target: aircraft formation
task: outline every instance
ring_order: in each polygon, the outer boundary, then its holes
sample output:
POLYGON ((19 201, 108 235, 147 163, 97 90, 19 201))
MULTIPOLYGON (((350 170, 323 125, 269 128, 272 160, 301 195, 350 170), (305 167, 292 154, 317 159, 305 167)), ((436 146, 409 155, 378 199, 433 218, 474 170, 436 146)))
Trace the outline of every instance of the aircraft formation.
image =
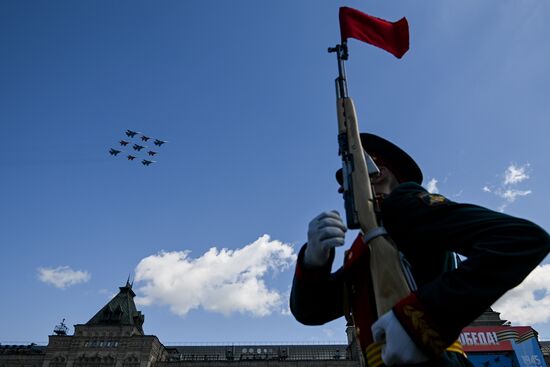
POLYGON ((160 148, 164 144, 168 142, 166 141, 147 136, 139 132, 127 129, 125 132, 126 138, 119 140, 120 149, 110 148, 109 153, 112 156, 118 156, 118 154, 126 155, 127 160, 133 161, 137 158, 144 166, 148 166, 156 162, 150 158, 158 154, 156 150, 158 148, 151 148, 145 145, 143 145, 151 140, 156 147, 160 148), (141 154, 141 158, 137 156, 141 154), (147 154, 147 156, 143 155, 147 154))

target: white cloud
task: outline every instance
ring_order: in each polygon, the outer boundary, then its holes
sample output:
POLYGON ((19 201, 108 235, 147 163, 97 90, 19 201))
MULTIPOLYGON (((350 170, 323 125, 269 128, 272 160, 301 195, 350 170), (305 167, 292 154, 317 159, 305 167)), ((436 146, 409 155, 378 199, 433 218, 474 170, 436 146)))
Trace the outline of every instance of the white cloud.
POLYGON ((499 195, 510 203, 515 201, 517 197, 525 196, 530 194, 533 192, 530 190, 519 190, 509 189, 500 193, 499 195))
POLYGON ((522 166, 518 166, 514 164, 510 164, 505 170, 501 184, 498 187, 494 188, 487 185, 482 188, 483 192, 491 193, 505 200, 499 205, 498 210, 503 211, 511 203, 515 202, 518 197, 526 196, 532 193, 530 189, 523 190, 514 188, 516 185, 530 178, 528 171, 530 165, 527 163, 522 166))
POLYGON ((550 264, 546 264, 537 267, 521 284, 507 293, 493 305, 493 309, 501 313, 501 317, 516 324, 528 325, 550 321, 550 264))
MULTIPOLYGON (((290 316, 292 315, 289 302, 283 302, 281 305, 280 310, 281 315, 290 316)), ((285 293, 282 295, 283 299, 288 300, 290 299, 291 292, 292 286, 293 285, 289 284, 287 289, 285 293)))
POLYGON ((515 184, 519 183, 529 178, 529 176, 526 171, 529 166, 529 164, 519 167, 513 164, 512 164, 505 170, 504 181, 504 185, 508 185, 515 184))
POLYGON ((40 281, 54 285, 55 287, 63 289, 69 286, 76 285, 74 284, 84 283, 90 280, 91 276, 87 271, 83 271, 79 270, 75 271, 68 266, 60 266, 56 268, 41 267, 37 269, 38 273, 38 277, 40 281))
POLYGON ((433 193, 439 193, 439 190, 437 186, 438 180, 434 178, 432 178, 428 183, 426 188, 428 192, 433 193))
POLYGON ((194 259, 189 256, 190 251, 162 252, 142 259, 136 268, 135 281, 145 283, 137 290, 141 297, 136 297, 136 302, 143 305, 158 304, 169 305, 171 312, 184 317, 189 311, 200 307, 208 311, 221 313, 226 315, 234 312, 249 313, 255 316, 264 316, 276 311, 283 311, 286 300, 278 290, 267 288, 264 278, 268 272, 274 273, 287 269, 295 262, 296 256, 291 246, 272 239, 267 235, 263 235, 254 242, 239 249, 234 250, 211 248, 201 256, 194 259))

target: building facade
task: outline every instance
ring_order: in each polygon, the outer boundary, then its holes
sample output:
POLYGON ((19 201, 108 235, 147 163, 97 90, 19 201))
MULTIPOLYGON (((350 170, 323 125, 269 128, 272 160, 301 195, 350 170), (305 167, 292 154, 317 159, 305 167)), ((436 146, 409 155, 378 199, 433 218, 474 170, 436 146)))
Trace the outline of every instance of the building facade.
MULTIPOLYGON (((0 367, 230 367, 329 367, 361 367, 362 358, 354 336, 354 327, 347 327, 348 343, 337 345, 251 345, 181 346, 165 347, 155 335, 146 335, 143 330, 144 316, 136 307, 134 301, 135 294, 127 281, 125 286, 119 288, 119 293, 95 314, 87 323, 75 325, 74 335, 68 335, 67 329, 62 322, 49 337, 48 346, 28 345, 0 345, 0 367)), ((498 313, 489 310, 461 333, 460 340, 475 367, 546 367, 550 356, 550 343, 538 342, 536 331, 529 327, 513 327, 501 319, 498 313)))
POLYGON ((125 286, 119 288, 119 293, 104 306, 85 324, 75 325, 74 335, 67 335, 67 329, 62 323, 54 331, 54 335, 50 335, 47 346, 26 346, 0 345, 0 367, 185 367, 189 366, 226 367, 229 363, 233 367, 245 366, 250 367, 256 366, 285 367, 301 366, 316 367, 360 367, 360 360, 354 342, 340 345, 229 345, 223 346, 181 346, 165 347, 155 335, 146 335, 143 330, 144 316, 135 306, 132 286, 128 281, 125 286))
POLYGON ((538 340, 538 334, 534 329, 529 326, 510 326, 508 322, 500 318, 498 313, 489 310, 468 327, 463 330, 459 339, 469 357, 470 361, 477 367, 546 367, 550 358, 548 354, 544 355, 542 345, 538 340))

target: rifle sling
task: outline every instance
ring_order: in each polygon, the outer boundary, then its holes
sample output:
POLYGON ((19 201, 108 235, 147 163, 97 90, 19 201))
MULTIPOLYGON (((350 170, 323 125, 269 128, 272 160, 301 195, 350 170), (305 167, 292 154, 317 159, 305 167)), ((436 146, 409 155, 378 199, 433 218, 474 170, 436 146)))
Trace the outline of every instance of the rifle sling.
POLYGON ((365 244, 367 244, 372 240, 377 237, 386 235, 388 234, 385 228, 381 226, 372 229, 367 232, 367 233, 363 235, 363 240, 365 244))

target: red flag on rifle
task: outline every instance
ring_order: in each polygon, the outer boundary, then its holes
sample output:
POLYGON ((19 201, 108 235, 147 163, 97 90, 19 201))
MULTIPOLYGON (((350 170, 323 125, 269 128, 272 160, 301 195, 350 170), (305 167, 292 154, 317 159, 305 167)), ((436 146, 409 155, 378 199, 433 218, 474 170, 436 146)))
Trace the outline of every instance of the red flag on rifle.
POLYGON ((341 37, 343 42, 350 38, 354 38, 368 43, 385 50, 391 53, 399 59, 409 50, 409 33, 407 19, 403 18, 396 22, 391 22, 365 14, 355 9, 347 7, 341 7, 339 14, 341 37))

